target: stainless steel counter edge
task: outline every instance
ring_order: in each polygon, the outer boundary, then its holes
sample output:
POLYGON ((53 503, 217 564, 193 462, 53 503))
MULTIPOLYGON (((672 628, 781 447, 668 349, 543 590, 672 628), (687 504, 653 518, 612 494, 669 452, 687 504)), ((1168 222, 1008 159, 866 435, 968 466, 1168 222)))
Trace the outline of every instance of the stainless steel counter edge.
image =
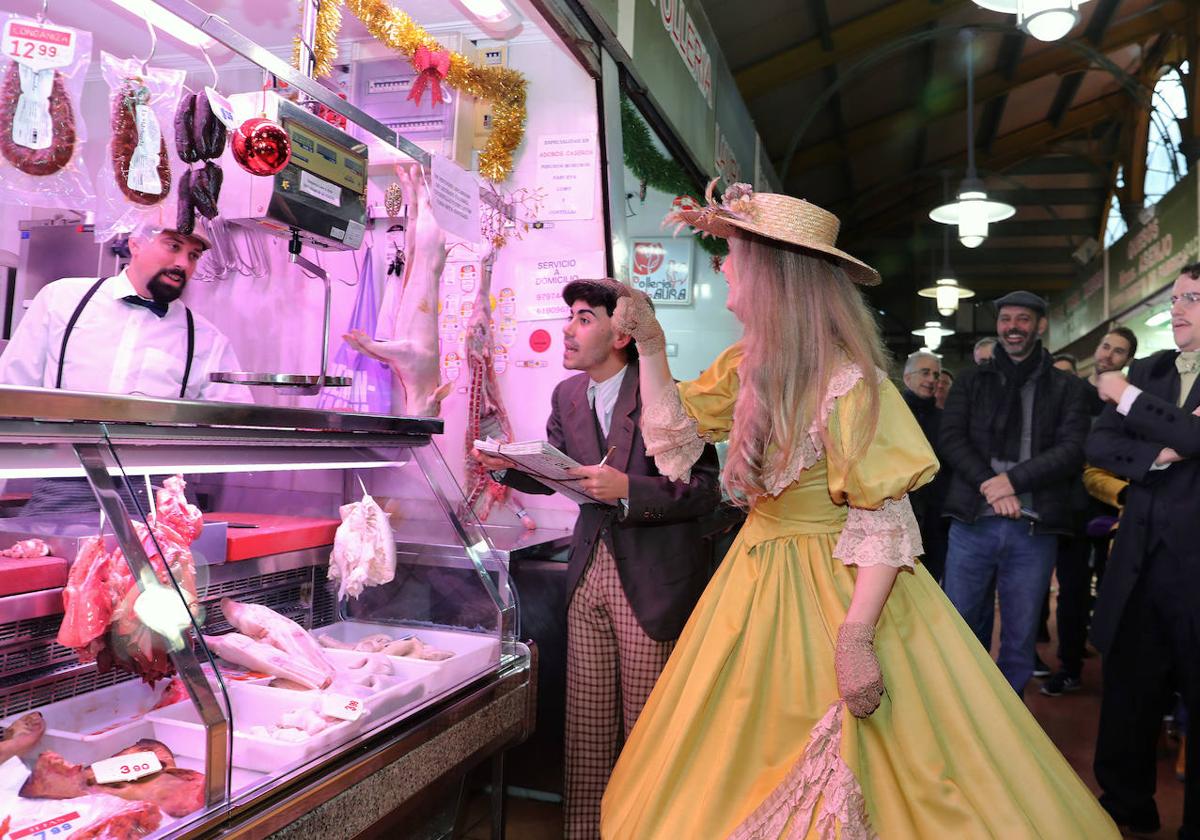
POLYGON ((3 386, 0 390, 0 420, 109 423, 130 423, 177 426, 222 427, 345 432, 364 432, 426 437, 444 432, 444 422, 439 418, 405 417, 337 412, 300 408, 287 408, 249 404, 156 399, 132 396, 3 386))

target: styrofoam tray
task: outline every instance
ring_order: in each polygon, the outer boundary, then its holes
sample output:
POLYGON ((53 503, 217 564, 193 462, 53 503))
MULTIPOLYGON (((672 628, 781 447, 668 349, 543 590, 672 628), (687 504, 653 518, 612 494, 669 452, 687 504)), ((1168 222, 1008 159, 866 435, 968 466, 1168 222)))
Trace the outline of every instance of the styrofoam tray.
MULTIPOLYGON (((231 762, 234 766, 262 772, 275 772, 323 753, 333 745, 345 742, 365 724, 365 718, 334 723, 324 730, 299 743, 252 735, 248 731, 257 725, 270 726, 277 723, 284 712, 301 708, 319 710, 319 692, 301 692, 279 691, 256 685, 232 685, 227 687, 233 718, 233 753, 231 762)), ((199 759, 205 755, 205 731, 195 707, 182 703, 150 713, 147 718, 152 724, 155 736, 181 755, 199 759)))
MULTIPOLYGON (((151 736, 152 728, 145 715, 158 701, 169 682, 164 679, 153 688, 140 681, 128 681, 47 705, 33 710, 41 713, 46 722, 46 731, 39 743, 37 751, 52 750, 73 763, 87 763, 114 755, 142 738, 151 736)), ((22 712, 2 722, 7 726, 26 713, 22 712)))
POLYGON ((356 621, 343 621, 312 630, 313 638, 325 634, 341 642, 352 644, 367 636, 382 633, 397 639, 414 635, 427 645, 454 652, 454 657, 439 661, 416 660, 409 657, 391 657, 400 662, 416 662, 433 667, 427 683, 427 694, 431 696, 440 694, 496 667, 500 657, 499 639, 491 635, 429 628, 356 621))
MULTIPOLYGON (((393 673, 375 675, 370 685, 350 685, 339 680, 327 690, 363 699, 368 713, 368 723, 379 720, 405 708, 414 705, 425 697, 436 676, 436 663, 392 657, 384 657, 393 673)), ((366 654, 356 652, 324 649, 340 677, 353 672, 351 665, 361 661, 366 654)), ((321 691, 277 687, 267 683, 259 687, 268 691, 294 693, 302 695, 320 695, 321 691)))

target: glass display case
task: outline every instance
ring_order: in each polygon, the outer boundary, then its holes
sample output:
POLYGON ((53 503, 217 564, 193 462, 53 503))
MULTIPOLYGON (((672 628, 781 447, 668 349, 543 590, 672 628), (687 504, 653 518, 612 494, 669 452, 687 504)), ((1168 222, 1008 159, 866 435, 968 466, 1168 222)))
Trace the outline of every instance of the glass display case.
MULTIPOLYGON (((101 825, 113 836, 190 836, 254 814, 316 778, 361 782, 366 771, 345 770, 355 760, 416 751, 436 716, 453 708, 455 721, 471 710, 464 700, 500 683, 526 685, 532 677, 530 650, 519 642, 518 611, 506 557, 463 503, 462 493, 433 442, 442 421, 20 389, 0 388, 0 473, 6 496, 31 495, 29 503, 0 517, 0 556, 0 589, 0 820, 0 836, 61 837, 101 825)), ((292 799, 287 821, 305 810, 292 799)))

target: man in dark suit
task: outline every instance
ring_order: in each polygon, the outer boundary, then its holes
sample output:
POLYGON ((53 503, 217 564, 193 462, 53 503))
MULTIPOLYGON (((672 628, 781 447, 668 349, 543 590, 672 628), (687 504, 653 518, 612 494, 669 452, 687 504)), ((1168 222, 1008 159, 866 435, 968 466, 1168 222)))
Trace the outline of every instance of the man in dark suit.
MULTIPOLYGON (((904 366, 902 396, 913 414, 931 446, 937 452, 940 445, 940 428, 942 409, 937 406, 937 390, 943 376, 947 375, 941 368, 940 359, 932 352, 918 351, 908 357, 904 366)), ((949 524, 942 517, 942 508, 948 481, 947 472, 944 467, 931 483, 908 495, 920 529, 925 554, 921 562, 940 585, 944 577, 949 524)))
MULTIPOLYGON (((1100 396, 1109 403, 1087 441, 1088 462, 1130 479, 1116 540, 1099 593, 1092 624, 1092 641, 1103 656, 1103 698, 1094 767, 1103 795, 1100 801, 1118 823, 1138 833, 1156 831, 1161 824, 1155 803, 1156 749, 1163 715, 1169 710, 1173 691, 1179 690, 1191 720, 1200 720, 1200 482, 1200 388, 1196 384, 1200 360, 1200 263, 1184 267, 1174 284, 1171 309, 1174 340, 1180 352, 1163 350, 1133 364, 1128 379, 1120 372, 1102 373, 1097 384, 1100 396)), ((1200 738, 1188 738, 1184 816, 1179 838, 1200 839, 1200 738)))
MULTIPOLYGON (((564 368, 581 372, 561 382, 554 391, 546 438, 552 445, 585 466, 579 472, 579 489, 609 504, 581 504, 568 561, 568 643, 565 808, 566 838, 599 838, 600 800, 617 757, 709 576, 697 520, 714 509, 720 501, 718 460, 714 448, 708 445, 687 482, 674 482, 661 475, 646 452, 639 425, 641 407, 636 347, 628 336, 617 335, 610 320, 618 298, 629 291, 613 280, 582 280, 567 284, 562 294, 572 313, 564 331, 564 368)), ((505 470, 500 480, 524 493, 552 492, 505 460, 475 452, 474 456, 491 471, 505 470)))

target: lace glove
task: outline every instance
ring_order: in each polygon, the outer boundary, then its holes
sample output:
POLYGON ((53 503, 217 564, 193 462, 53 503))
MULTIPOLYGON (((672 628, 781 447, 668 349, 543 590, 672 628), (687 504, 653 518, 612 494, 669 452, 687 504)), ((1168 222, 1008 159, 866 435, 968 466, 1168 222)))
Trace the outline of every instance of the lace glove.
POLYGON ((838 634, 835 651, 835 670, 840 695, 854 716, 861 718, 867 717, 878 708, 884 689, 880 667, 873 648, 875 627, 867 623, 848 622, 841 625, 838 634))
POLYGON ((655 315, 649 297, 641 290, 633 290, 630 295, 619 297, 613 315, 614 329, 619 333, 631 336, 635 341, 640 355, 648 356, 665 351, 665 335, 655 315))

